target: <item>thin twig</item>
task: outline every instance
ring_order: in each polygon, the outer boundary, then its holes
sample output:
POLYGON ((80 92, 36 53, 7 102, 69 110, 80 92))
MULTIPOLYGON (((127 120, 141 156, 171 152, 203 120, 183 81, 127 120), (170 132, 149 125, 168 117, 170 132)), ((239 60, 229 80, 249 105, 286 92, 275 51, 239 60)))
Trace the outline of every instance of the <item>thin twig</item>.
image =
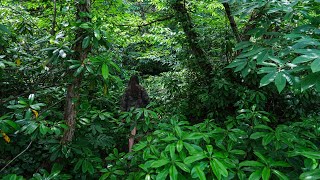
POLYGON ((8 166, 17 158, 21 155, 28 149, 29 149, 29 148, 31 145, 33 141, 30 141, 29 145, 25 148, 27 149, 25 149, 10 161, 8 161, 10 162, 6 164, 0 171, 0 173, 8 166))

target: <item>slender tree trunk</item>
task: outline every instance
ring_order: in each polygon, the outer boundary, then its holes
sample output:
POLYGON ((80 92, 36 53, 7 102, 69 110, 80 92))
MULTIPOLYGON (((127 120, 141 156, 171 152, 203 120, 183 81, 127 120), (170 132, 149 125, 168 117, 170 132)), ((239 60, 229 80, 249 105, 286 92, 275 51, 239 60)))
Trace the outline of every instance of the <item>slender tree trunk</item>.
POLYGON ((263 11, 265 7, 262 7, 256 11, 253 11, 247 24, 244 28, 241 35, 240 32, 239 34, 238 28, 233 16, 231 15, 231 11, 230 7, 228 3, 222 3, 225 9, 226 14, 229 20, 230 25, 234 34, 236 38, 237 42, 246 41, 248 41, 250 38, 252 36, 247 34, 249 30, 254 29, 256 26, 257 25, 256 20, 260 19, 263 15, 263 11))
MULTIPOLYGON (((74 136, 75 129, 76 125, 76 119, 77 113, 76 108, 79 100, 80 94, 79 90, 81 85, 82 74, 80 74, 76 77, 73 77, 73 72, 70 72, 71 78, 71 83, 67 86, 66 102, 65 107, 64 118, 68 127, 68 128, 64 133, 63 137, 61 141, 63 143, 71 142, 74 136)), ((76 41, 73 47, 74 53, 74 59, 78 60, 82 62, 86 59, 88 54, 91 50, 91 46, 84 49, 82 47, 82 42, 87 33, 83 29, 79 28, 76 30, 75 37, 76 41)), ((77 9, 76 16, 76 21, 86 22, 90 22, 92 20, 86 16, 79 16, 83 13, 90 13, 90 4, 91 6, 90 0, 78 0, 74 2, 77 9)))
POLYGON ((231 28, 236 39, 238 43, 241 42, 240 34, 239 34, 237 25, 234 19, 234 18, 231 14, 231 12, 230 7, 228 3, 223 3, 223 5, 225 9, 226 14, 230 24, 231 28))
POLYGON ((54 10, 53 18, 52 23, 52 28, 50 34, 53 35, 55 34, 56 18, 57 9, 56 6, 56 0, 53 0, 54 10))

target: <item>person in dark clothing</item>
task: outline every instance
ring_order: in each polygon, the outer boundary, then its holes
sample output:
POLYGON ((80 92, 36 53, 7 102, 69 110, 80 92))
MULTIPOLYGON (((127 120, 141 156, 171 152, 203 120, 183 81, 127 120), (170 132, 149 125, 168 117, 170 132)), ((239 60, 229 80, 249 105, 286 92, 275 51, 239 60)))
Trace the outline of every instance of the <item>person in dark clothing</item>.
MULTIPOLYGON (((139 86, 139 81, 138 76, 134 75, 132 76, 131 76, 130 80, 121 101, 121 110, 124 111, 130 111, 130 108, 142 108, 146 107, 149 103, 149 98, 147 93, 145 89, 140 85, 139 86)), ((136 133, 137 130, 135 126, 131 132, 131 135, 129 139, 129 152, 133 151, 132 150, 132 147, 134 143, 134 137, 136 134, 136 133)))

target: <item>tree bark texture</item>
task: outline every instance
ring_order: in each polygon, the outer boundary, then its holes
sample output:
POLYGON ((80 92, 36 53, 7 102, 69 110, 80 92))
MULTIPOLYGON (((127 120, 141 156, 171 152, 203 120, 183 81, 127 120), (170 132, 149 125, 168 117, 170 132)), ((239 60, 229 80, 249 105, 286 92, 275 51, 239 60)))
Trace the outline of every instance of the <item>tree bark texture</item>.
MULTIPOLYGON (((68 126, 68 128, 64 133, 63 137, 61 141, 63 144, 66 143, 71 142, 74 136, 75 129, 76 125, 76 120, 77 112, 76 110, 80 95, 79 88, 80 90, 82 75, 84 74, 80 74, 76 77, 72 76, 73 72, 70 72, 71 83, 67 86, 66 102, 65 106, 64 117, 65 121, 68 126)), ((76 41, 73 47, 74 53, 73 58, 82 62, 86 59, 88 54, 91 50, 91 46, 84 49, 82 47, 82 42, 87 33, 83 29, 79 28, 76 31, 75 37, 76 41)), ((91 6, 90 0, 78 0, 80 1, 75 1, 75 5, 77 10, 76 15, 76 21, 86 22, 90 22, 91 20, 88 16, 80 16, 81 13, 90 13, 90 4, 91 6)))

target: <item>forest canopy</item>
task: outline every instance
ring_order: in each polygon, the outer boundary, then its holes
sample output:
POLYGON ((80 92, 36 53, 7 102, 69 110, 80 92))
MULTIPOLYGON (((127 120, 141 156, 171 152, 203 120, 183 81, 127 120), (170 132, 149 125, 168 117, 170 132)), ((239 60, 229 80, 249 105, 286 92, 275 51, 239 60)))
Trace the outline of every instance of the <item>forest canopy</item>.
POLYGON ((213 179, 265 180, 270 179, 320 179, 320 0, 220 0, 214 1, 196 0, 0 0, 0 179, 34 179, 144 179, 148 180, 213 179), (125 99, 136 99, 135 95, 124 95, 135 87, 143 93, 143 106, 120 107, 125 99), (128 149, 128 139, 134 140, 133 147, 128 149), (136 77, 134 85, 130 84, 130 77, 136 77))

